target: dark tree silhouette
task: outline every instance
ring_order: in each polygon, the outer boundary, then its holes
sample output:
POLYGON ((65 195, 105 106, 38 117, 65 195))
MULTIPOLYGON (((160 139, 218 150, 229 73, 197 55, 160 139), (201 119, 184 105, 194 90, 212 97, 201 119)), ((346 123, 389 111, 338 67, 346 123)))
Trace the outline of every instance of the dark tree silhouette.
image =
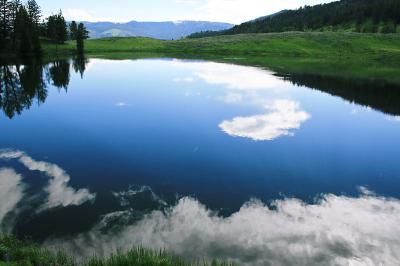
POLYGON ((10 36, 10 32, 12 27, 10 18, 11 16, 11 2, 7 0, 0 0, 0 48, 3 49, 6 47, 6 42, 7 40, 10 36))
MULTIPOLYGON (((13 65, 4 64, 0 64, 0 108, 10 119, 28 109, 34 104, 40 105, 40 104, 44 103, 48 95, 47 85, 51 83, 57 87, 67 89, 70 77, 70 63, 64 60, 52 62, 48 67, 38 58, 34 57, 30 57, 13 65)), ((74 61, 74 68, 83 75, 85 67, 86 59, 79 58, 81 59, 74 61)))
POLYGON ((78 26, 76 22, 74 21, 72 21, 69 25, 70 40, 76 40, 77 38, 78 26))
POLYGON ((59 88, 63 88, 67 90, 70 80, 70 65, 69 61, 65 60, 57 60, 52 63, 52 65, 49 70, 49 75, 53 82, 53 85, 59 88))
POLYGON ((81 54, 78 54, 73 60, 73 67, 75 72, 80 74, 81 78, 83 78, 83 75, 86 69, 86 66, 88 62, 88 59, 83 56, 85 55, 81 54))
POLYGON ((16 114, 20 114, 25 109, 29 109, 31 106, 35 97, 37 98, 39 103, 44 102, 47 96, 47 93, 43 79, 42 70, 42 66, 32 62, 28 64, 24 64, 23 70, 19 65, 12 66, 8 65, 0 65, 0 107, 9 118, 13 118, 16 114))
POLYGON ((22 5, 20 0, 12 0, 11 3, 11 12, 10 16, 12 24, 11 36, 12 40, 12 46, 14 51, 17 49, 16 44, 17 41, 16 28, 17 15, 19 10, 21 6, 22 5))
POLYGON ((76 38, 77 44, 77 50, 79 54, 82 54, 84 51, 84 40, 88 38, 89 36, 88 37, 89 32, 86 29, 83 23, 80 23, 78 26, 77 34, 76 38))
POLYGON ((62 13, 60 9, 59 14, 50 16, 48 19, 47 26, 47 37, 51 39, 57 43, 55 44, 63 44, 68 38, 68 34, 67 25, 62 13))
POLYGON ((27 5, 26 7, 31 21, 33 23, 37 26, 40 24, 41 18, 41 12, 40 8, 36 2, 35 0, 28 0, 27 5))

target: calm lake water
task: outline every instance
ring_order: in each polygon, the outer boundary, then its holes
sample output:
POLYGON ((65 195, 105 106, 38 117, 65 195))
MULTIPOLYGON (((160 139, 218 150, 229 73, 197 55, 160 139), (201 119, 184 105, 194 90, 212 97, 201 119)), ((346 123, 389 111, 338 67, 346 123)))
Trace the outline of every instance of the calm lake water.
MULTIPOLYGON (((95 229, 98 237, 121 231, 121 227, 141 224, 132 241, 126 240, 122 245, 152 242, 155 247, 166 246, 167 242, 161 242, 153 235, 151 240, 137 237, 139 231, 146 231, 143 220, 156 210, 169 210, 180 214, 177 220, 184 224, 184 213, 193 218, 191 222, 202 221, 202 217, 217 212, 215 219, 241 214, 245 204, 273 204, 274 200, 295 198, 309 205, 322 195, 333 194, 339 199, 359 198, 374 193, 394 200, 400 196, 400 89, 386 84, 328 78, 307 75, 285 76, 260 68, 213 62, 169 59, 119 60, 77 59, 45 63, 34 61, 19 65, 5 65, 1 66, 0 117, 0 221, 4 232, 11 232, 47 243, 55 243, 59 239, 80 237, 73 245, 78 247, 95 229)), ((163 226, 172 232, 171 220, 163 226)), ((167 217, 152 224, 153 229, 167 217)))

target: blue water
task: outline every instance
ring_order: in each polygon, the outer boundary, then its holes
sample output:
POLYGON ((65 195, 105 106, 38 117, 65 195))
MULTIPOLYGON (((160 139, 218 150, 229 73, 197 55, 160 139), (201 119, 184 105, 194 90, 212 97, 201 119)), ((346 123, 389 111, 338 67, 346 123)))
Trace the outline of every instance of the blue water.
POLYGON ((42 204, 38 198, 32 206, 32 197, 40 191, 40 198, 44 198, 43 189, 51 176, 47 172, 31 168, 10 157, 0 160, 0 168, 13 169, 22 176, 23 196, 13 210, 21 209, 13 219, 6 219, 11 214, 4 215, 3 224, 10 221, 12 230, 42 240, 50 235, 82 232, 91 228, 102 215, 129 207, 146 212, 173 204, 181 197, 190 196, 223 215, 228 215, 238 210, 246 201, 255 198, 267 203, 279 198, 294 197, 309 202, 319 195, 325 193, 354 196, 358 195, 361 186, 382 195, 400 198, 400 115, 384 112, 380 108, 357 103, 324 91, 291 82, 265 69, 213 62, 165 59, 131 60, 111 60, 89 59, 82 77, 69 65, 66 86, 55 86, 48 72, 55 63, 43 64, 43 79, 46 84, 47 98, 42 102, 33 97, 32 104, 10 118, 4 112, 0 114, 0 148, 15 152, 20 151, 33 160, 59 166, 71 177, 67 186, 75 190, 86 189, 97 197, 87 201, 55 205, 42 212, 35 212, 42 204), (125 191, 133 187, 141 189, 145 185, 151 193, 128 203, 119 205, 112 193, 125 191), (154 195, 158 198, 166 204, 154 204, 154 195))

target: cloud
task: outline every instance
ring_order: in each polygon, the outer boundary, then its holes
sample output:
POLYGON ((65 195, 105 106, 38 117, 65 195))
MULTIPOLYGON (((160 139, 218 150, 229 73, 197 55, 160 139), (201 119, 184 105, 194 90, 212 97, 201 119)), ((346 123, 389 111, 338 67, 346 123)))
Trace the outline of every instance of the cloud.
POLYGON ((63 10, 63 14, 67 21, 99 21, 99 19, 93 16, 87 11, 83 9, 80 9, 68 8, 63 10))
POLYGON ((265 114, 246 117, 237 117, 229 121, 227 120, 222 122, 219 126, 224 132, 232 136, 243 137, 252 139, 258 141, 273 140, 282 136, 293 136, 294 134, 291 130, 300 128, 301 124, 308 120, 311 116, 306 112, 299 109, 299 104, 295 102, 287 100, 277 100, 265 108, 272 111, 265 114))
POLYGON ((400 116, 395 116, 391 117, 388 117, 387 120, 393 122, 400 122, 400 116))
POLYGON ((194 78, 192 77, 176 77, 178 78, 174 78, 173 81, 176 82, 185 82, 189 83, 194 82, 194 78))
POLYGON ((172 63, 179 67, 184 64, 186 70, 190 69, 192 73, 189 77, 196 77, 196 80, 200 80, 212 85, 218 85, 218 89, 224 93, 223 97, 218 95, 217 99, 229 104, 237 104, 260 108, 265 113, 252 116, 240 116, 236 117, 231 120, 225 120, 218 125, 228 135, 249 138, 259 141, 272 140, 282 136, 294 136, 293 130, 299 129, 304 122, 310 119, 311 115, 300 109, 299 103, 291 100, 290 91, 294 89, 291 84, 273 75, 271 71, 259 68, 220 63, 208 62, 189 62, 176 60, 172 63))
POLYGON ((214 0, 192 1, 178 0, 180 3, 189 2, 197 8, 194 11, 183 17, 186 19, 194 19, 214 21, 221 21, 235 23, 237 24, 281 11, 285 9, 295 9, 305 5, 313 5, 323 3, 332 2, 332 0, 287 0, 283 1, 265 0, 214 0))
POLYGON ((50 179, 45 189, 48 194, 48 198, 42 207, 43 209, 52 208, 60 206, 65 207, 71 205, 80 205, 95 198, 95 194, 91 194, 87 189, 81 189, 77 190, 69 186, 70 176, 61 168, 55 164, 42 161, 37 161, 32 158, 21 151, 13 150, 0 150, 0 159, 16 159, 31 171, 40 171, 47 175, 50 179))
POLYGON ((128 190, 127 191, 115 192, 112 194, 117 198, 118 198, 122 207, 127 206, 129 206, 131 200, 135 200, 135 196, 139 194, 149 194, 151 200, 157 203, 161 206, 167 206, 168 204, 152 190, 152 188, 148 186, 130 186, 128 190))
POLYGON ((7 214, 13 211, 16 207, 18 203, 23 197, 23 187, 21 183, 22 179, 21 175, 16 173, 13 169, 9 168, 1 168, 0 171, 0 225, 2 225, 3 221, 7 214))
MULTIPOLYGON (((375 196, 371 193, 366 193, 357 198, 352 198, 344 196, 324 195, 313 204, 308 204, 296 199, 277 200, 269 207, 258 201, 253 200, 245 204, 240 210, 229 217, 221 217, 192 198, 183 198, 173 207, 165 211, 155 211, 133 224, 122 228, 119 233, 105 234, 95 230, 68 241, 64 239, 48 241, 47 244, 55 244, 74 249, 85 254, 93 254, 93 249, 102 254, 107 254, 118 249, 124 250, 136 245, 142 245, 155 249, 164 249, 191 259, 216 258, 225 259, 244 265, 398 265, 400 258, 400 229, 398 225, 400 218, 400 200, 375 196)), ((120 216, 128 215, 128 212, 118 212, 111 215, 114 219, 120 216)))

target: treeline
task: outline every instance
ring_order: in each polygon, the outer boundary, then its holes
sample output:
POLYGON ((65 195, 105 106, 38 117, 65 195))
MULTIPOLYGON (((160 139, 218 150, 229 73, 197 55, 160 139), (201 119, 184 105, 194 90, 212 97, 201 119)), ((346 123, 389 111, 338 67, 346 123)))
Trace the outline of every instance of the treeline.
POLYGON ((78 25, 75 21, 68 25, 61 11, 57 15, 52 15, 42 21, 41 9, 35 0, 28 0, 25 4, 18 0, 0 0, 0 51, 5 52, 11 52, 25 54, 39 54, 42 52, 40 39, 45 39, 54 43, 57 45, 65 43, 68 40, 76 40, 78 51, 83 53, 83 47, 84 39, 88 39, 88 32, 82 22, 78 25))
POLYGON ((348 31, 370 33, 395 33, 400 22, 400 0, 342 0, 330 3, 311 6, 306 6, 296 10, 285 10, 273 15, 261 18, 238 25, 225 31, 196 33, 190 36, 192 38, 229 34, 252 33, 263 33, 293 31, 348 31))

